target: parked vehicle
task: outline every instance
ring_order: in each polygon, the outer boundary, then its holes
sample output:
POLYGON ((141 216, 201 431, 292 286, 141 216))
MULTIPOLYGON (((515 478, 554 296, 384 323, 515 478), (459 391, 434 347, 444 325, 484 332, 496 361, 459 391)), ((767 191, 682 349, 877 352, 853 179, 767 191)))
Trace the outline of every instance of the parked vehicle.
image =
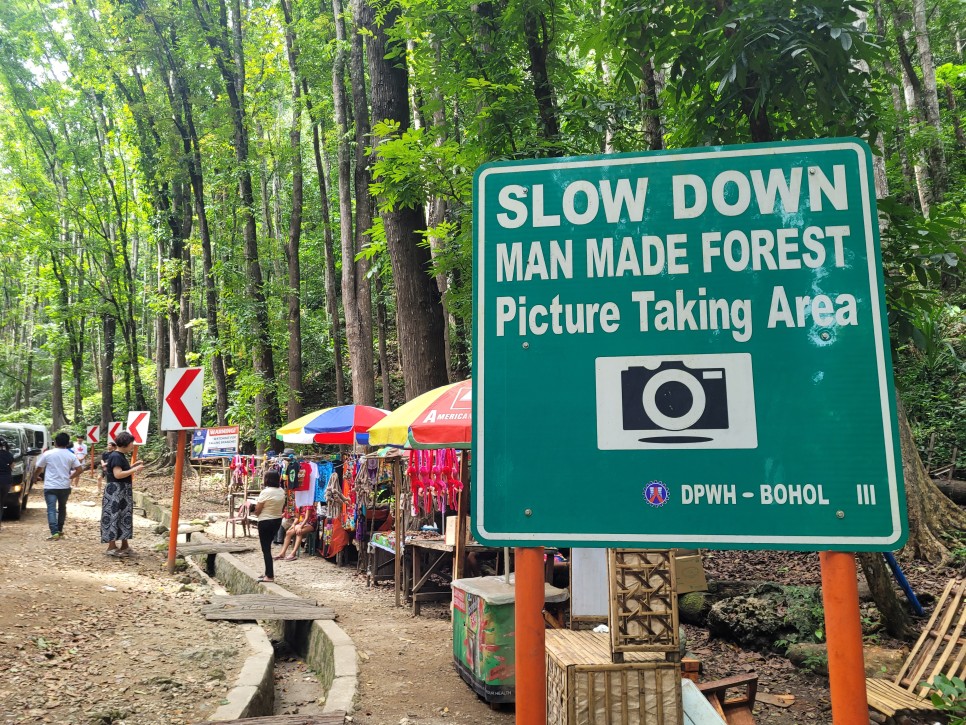
POLYGON ((19 425, 8 423, 0 423, 0 436, 8 443, 10 452, 14 459, 12 470, 12 478, 10 490, 6 498, 2 503, 5 509, 3 518, 17 520, 26 506, 31 486, 31 479, 35 463, 41 452, 40 448, 32 445, 25 429, 19 425))
POLYGON ((51 447, 51 435, 49 430, 46 426, 38 424, 22 423, 18 423, 27 433, 29 445, 33 448, 38 448, 43 452, 47 450, 51 447))

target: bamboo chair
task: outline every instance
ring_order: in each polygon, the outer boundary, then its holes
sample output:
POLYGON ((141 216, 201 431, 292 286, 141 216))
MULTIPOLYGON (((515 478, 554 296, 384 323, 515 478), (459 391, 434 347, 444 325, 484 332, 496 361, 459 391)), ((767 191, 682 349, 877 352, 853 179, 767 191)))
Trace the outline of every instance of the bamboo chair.
POLYGON ((935 710, 928 696, 930 688, 921 684, 930 682, 938 675, 963 677, 966 669, 966 579, 954 579, 949 581, 917 643, 894 680, 871 678, 866 679, 868 703, 870 707, 889 717, 901 714, 935 710))

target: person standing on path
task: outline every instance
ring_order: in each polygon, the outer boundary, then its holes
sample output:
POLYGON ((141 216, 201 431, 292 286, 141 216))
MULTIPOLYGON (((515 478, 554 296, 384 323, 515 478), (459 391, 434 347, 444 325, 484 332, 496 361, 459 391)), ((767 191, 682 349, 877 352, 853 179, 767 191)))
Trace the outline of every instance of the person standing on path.
POLYGON ((86 445, 84 436, 78 435, 73 449, 76 456, 81 465, 85 465, 88 448, 86 445))
POLYGON ((9 443, 4 439, 0 437, 0 523, 2 523, 4 503, 9 492, 12 482, 12 467, 15 460, 9 450, 9 443))
POLYGON ((257 524, 260 544, 263 556, 266 573, 258 578, 258 582, 274 582, 274 569, 271 548, 273 541, 281 526, 282 520, 282 513, 286 498, 285 491, 280 488, 281 478, 279 472, 275 470, 270 470, 265 473, 263 481, 263 488, 255 504, 254 514, 258 520, 257 524))
POLYGON ((101 524, 101 541, 108 544, 106 555, 125 558, 132 555, 128 542, 133 536, 133 495, 132 476, 143 468, 143 462, 138 462, 132 466, 125 454, 133 450, 134 436, 129 431, 122 431, 115 438, 117 449, 108 456, 105 462, 106 482, 103 494, 101 524))
POLYGON ((78 478, 82 471, 82 466, 74 453, 67 448, 71 442, 70 436, 65 432, 59 432, 55 438, 55 447, 43 453, 38 460, 31 479, 31 485, 39 478, 40 472, 44 471, 44 496, 47 508, 47 516, 50 533, 48 540, 58 540, 63 537, 63 532, 67 511, 67 501, 70 494, 72 481, 78 478))

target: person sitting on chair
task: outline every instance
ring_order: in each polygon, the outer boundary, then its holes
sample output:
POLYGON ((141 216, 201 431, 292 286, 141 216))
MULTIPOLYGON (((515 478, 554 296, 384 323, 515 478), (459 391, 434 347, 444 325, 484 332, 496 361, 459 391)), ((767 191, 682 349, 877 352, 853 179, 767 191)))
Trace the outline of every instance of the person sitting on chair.
POLYGON ((283 559, 287 561, 295 560, 300 546, 304 537, 315 531, 317 524, 317 517, 314 504, 299 508, 298 517, 291 527, 287 530, 281 551, 273 559, 278 560, 283 559), (291 553, 286 556, 293 541, 291 553))

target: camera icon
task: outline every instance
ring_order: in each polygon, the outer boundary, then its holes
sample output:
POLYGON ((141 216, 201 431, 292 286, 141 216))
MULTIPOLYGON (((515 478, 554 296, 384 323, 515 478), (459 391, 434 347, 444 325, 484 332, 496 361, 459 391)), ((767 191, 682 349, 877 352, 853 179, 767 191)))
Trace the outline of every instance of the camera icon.
POLYGON ((597 358, 596 363, 598 448, 604 450, 672 448, 702 448, 721 449, 758 447, 751 354, 745 353, 707 355, 672 355, 597 358))
POLYGON ((693 428, 704 429, 728 429, 727 393, 724 368, 691 369, 680 361, 663 362, 655 371, 643 366, 631 367, 621 372, 623 426, 625 430, 664 430, 679 431, 693 428))

